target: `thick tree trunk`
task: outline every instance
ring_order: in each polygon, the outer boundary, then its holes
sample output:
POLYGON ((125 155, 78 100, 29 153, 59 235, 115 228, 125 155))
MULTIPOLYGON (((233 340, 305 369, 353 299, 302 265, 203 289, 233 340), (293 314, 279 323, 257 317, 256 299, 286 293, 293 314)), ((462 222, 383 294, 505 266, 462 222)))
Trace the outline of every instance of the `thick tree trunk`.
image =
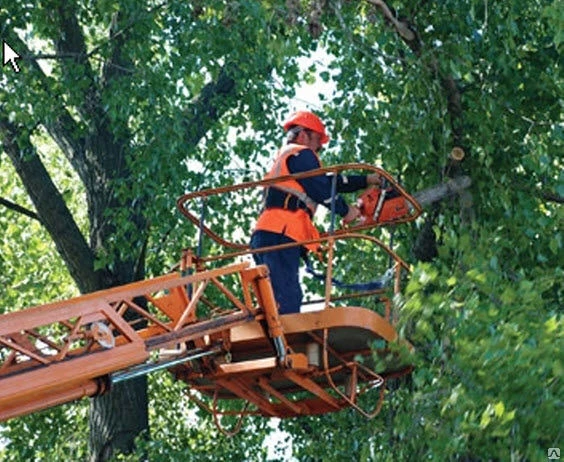
POLYGON ((116 384, 108 394, 95 398, 91 401, 90 414, 90 434, 89 445, 91 462, 101 462, 109 460, 117 453, 129 453, 133 451, 135 438, 148 429, 147 386, 147 380, 145 376, 127 382, 116 384))

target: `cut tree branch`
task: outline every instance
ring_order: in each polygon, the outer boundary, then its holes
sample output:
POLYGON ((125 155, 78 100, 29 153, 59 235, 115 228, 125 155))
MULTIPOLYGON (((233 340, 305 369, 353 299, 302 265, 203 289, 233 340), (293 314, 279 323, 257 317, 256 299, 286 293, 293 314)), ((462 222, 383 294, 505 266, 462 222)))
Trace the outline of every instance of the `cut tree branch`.
POLYGON ((471 185, 471 179, 467 176, 461 176, 456 178, 452 179, 445 183, 434 186, 418 192, 413 195, 419 204, 424 208, 443 199, 460 193, 471 185))
MULTIPOLYGON (((432 54, 430 60, 425 63, 430 72, 437 77, 445 95, 447 104, 447 111, 449 115, 452 132, 452 146, 461 148, 464 146, 463 111, 461 93, 460 89, 455 79, 451 76, 442 74, 437 60, 432 54)), ((392 10, 383 0, 365 0, 379 9, 386 20, 391 23, 398 34, 407 45, 413 51, 415 55, 421 57, 422 43, 418 35, 407 20, 398 20, 395 13, 392 10)))

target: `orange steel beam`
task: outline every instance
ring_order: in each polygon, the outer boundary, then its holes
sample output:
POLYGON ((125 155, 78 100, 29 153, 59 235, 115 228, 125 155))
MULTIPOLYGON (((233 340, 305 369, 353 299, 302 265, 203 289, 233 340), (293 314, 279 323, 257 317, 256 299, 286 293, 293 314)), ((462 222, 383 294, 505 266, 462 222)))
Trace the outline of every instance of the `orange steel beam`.
POLYGON ((186 323, 188 319, 192 318, 193 312, 204 291, 207 287, 208 281, 203 281, 198 287, 192 297, 183 313, 179 318, 174 327, 174 330, 177 331, 186 323))
POLYGON ((142 345, 132 343, 111 350, 101 351, 67 361, 36 369, 0 379, 0 421, 4 420, 13 414, 19 405, 24 409, 33 408, 37 410, 45 408, 44 404, 53 401, 61 405, 61 397, 77 394, 77 390, 87 389, 95 394, 100 389, 92 386, 96 379, 118 370, 147 361, 148 355, 142 345))
POLYGON ((249 310, 248 309, 243 302, 241 302, 236 296, 232 294, 230 290, 225 287, 217 278, 211 278, 214 283, 219 290, 226 296, 233 305, 243 311, 249 310))
POLYGON ((342 407, 336 399, 328 393, 320 386, 312 380, 304 376, 298 374, 292 370, 285 370, 283 373, 285 377, 286 377, 298 385, 305 390, 310 392, 315 395, 328 404, 336 410, 340 409, 342 407))
POLYGON ((225 379, 216 379, 216 384, 230 391, 238 397, 254 404, 266 414, 274 417, 278 415, 275 409, 268 399, 250 387, 249 384, 236 378, 227 378, 225 379))
MULTIPOLYGON (((253 320, 258 313, 256 307, 237 300, 238 311, 212 319, 202 319, 182 327, 183 322, 192 317, 186 315, 186 310, 193 310, 195 306, 184 296, 168 297, 171 291, 185 290, 188 284, 199 284, 203 291, 206 286, 216 286, 231 305, 237 297, 219 280, 222 276, 246 274, 250 263, 244 262, 185 276, 171 274, 85 295, 0 316, 0 421, 85 396, 91 396, 104 391, 108 376, 148 362, 149 354, 171 344, 206 338, 217 333, 228 345, 230 329, 253 320), (124 317, 133 310, 147 326, 136 330, 137 321, 127 321, 124 317), (143 297, 149 305, 145 308, 135 301, 143 297), (165 310, 159 310, 160 293, 164 299, 165 310)), ((240 277, 250 283, 249 277, 240 277)))
POLYGON ((308 410, 304 406, 299 403, 294 402, 289 399, 283 394, 271 386, 266 378, 260 377, 257 381, 258 385, 266 392, 277 399, 283 404, 297 414, 303 414, 308 410))
MULTIPOLYGON (((259 375, 271 373, 280 366, 277 358, 270 357, 254 360, 244 361, 235 363, 221 364, 217 366, 217 372, 209 377, 215 378, 221 378, 225 376, 252 375, 259 375)), ((299 353, 287 355, 292 369, 307 371, 309 367, 306 355, 299 353)))
POLYGON ((304 415, 320 415, 338 411, 349 406, 345 403, 338 402, 340 408, 336 409, 334 406, 330 405, 321 399, 315 396, 303 399, 297 402, 302 409, 300 413, 296 413, 291 409, 287 407, 284 403, 275 403, 274 408, 277 413, 277 417, 282 418, 289 418, 304 415))
POLYGON ((83 383, 58 390, 54 390, 48 394, 40 394, 32 396, 23 401, 18 401, 10 400, 0 407, 0 422, 16 417, 25 415, 45 409, 70 402, 82 398, 95 396, 101 392, 105 387, 103 383, 94 380, 83 383))
POLYGON ((47 304, 24 310, 5 314, 1 316, 0 331, 0 337, 16 332, 33 329, 39 326, 44 326, 56 321, 72 319, 84 315, 92 315, 97 312, 93 307, 93 303, 104 307, 109 304, 155 292, 162 291, 223 275, 238 272, 247 268, 250 264, 245 262, 218 269, 212 269, 204 272, 182 277, 175 273, 144 281, 137 282, 118 287, 95 292, 71 299, 47 304))
MULTIPOLYGON (((397 334, 392 325, 381 316, 374 312, 358 307, 342 307, 296 314, 288 314, 280 317, 286 338, 292 334, 303 333, 327 328, 329 329, 341 326, 354 326, 375 332, 383 339, 389 342, 396 340, 397 334)), ((231 342, 248 342, 260 339, 264 336, 261 326, 255 321, 237 327, 231 331, 231 342)))

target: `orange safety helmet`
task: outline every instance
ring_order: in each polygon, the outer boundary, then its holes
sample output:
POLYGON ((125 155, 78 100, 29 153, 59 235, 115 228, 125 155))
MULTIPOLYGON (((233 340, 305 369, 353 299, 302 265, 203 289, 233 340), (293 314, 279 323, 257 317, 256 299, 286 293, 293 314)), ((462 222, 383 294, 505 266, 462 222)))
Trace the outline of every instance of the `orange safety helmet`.
POLYGON ((297 111, 289 117, 289 118, 283 125, 284 130, 287 131, 293 126, 299 126, 313 131, 321 135, 320 143, 324 144, 329 141, 329 137, 326 132, 325 126, 319 117, 313 113, 309 111, 297 111))

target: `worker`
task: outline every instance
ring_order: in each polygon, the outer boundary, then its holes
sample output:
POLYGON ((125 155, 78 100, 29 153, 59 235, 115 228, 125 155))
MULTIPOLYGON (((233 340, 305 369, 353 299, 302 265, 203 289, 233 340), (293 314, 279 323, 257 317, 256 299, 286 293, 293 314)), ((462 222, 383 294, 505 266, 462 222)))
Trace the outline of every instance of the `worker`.
MULTIPOLYGON (((332 177, 327 175, 319 175, 296 180, 292 179, 273 184, 265 189, 264 207, 258 219, 251 237, 250 248, 255 249, 289 243, 318 239, 320 234, 311 221, 318 204, 331 208, 332 177)), ((329 141, 325 126, 318 116, 309 111, 296 111, 282 126, 287 133, 286 144, 279 150, 272 167, 266 178, 272 178, 321 168, 321 162, 318 155, 323 145, 329 141)), ((253 254, 256 264, 265 264, 269 269, 270 278, 280 314, 299 313, 303 296, 299 280, 300 256, 308 251, 319 251, 319 243, 304 246, 293 246, 282 249, 253 254)), ((382 181, 377 173, 366 175, 337 176, 336 188, 337 192, 354 192, 365 188, 369 185, 379 185, 382 181)), ((337 195, 334 201, 334 211, 342 217, 345 223, 349 223, 360 217, 360 211, 356 206, 347 204, 341 196, 337 195)))

